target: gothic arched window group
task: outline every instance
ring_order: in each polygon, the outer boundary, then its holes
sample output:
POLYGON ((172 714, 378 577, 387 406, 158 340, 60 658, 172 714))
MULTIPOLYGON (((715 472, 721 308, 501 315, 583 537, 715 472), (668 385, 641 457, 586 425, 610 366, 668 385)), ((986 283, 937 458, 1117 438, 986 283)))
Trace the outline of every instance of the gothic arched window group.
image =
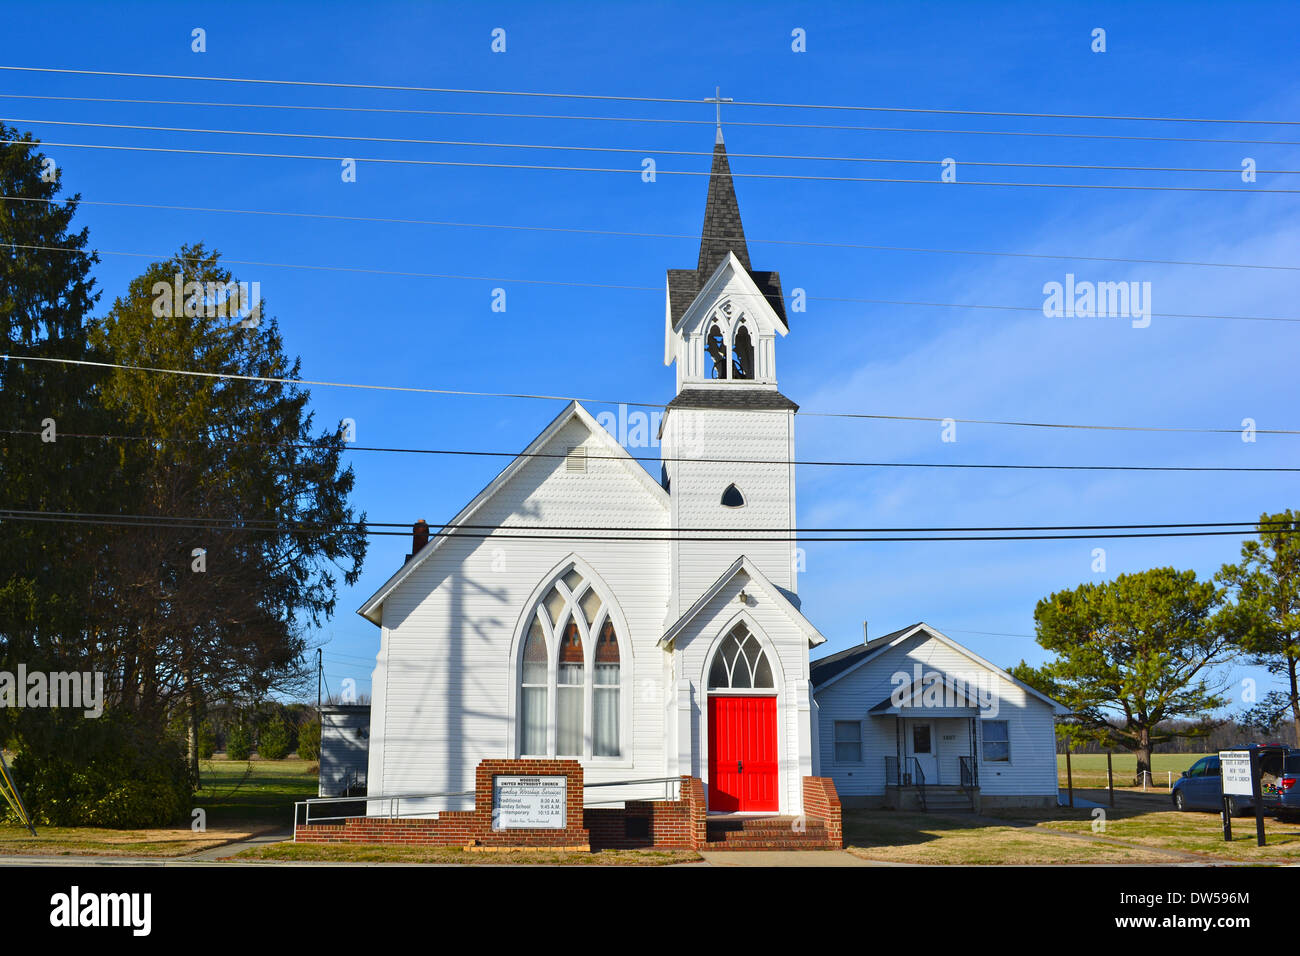
POLYGON ((618 636, 606 602, 581 572, 571 566, 553 582, 531 614, 520 658, 518 742, 520 756, 617 757, 622 753, 620 723, 622 670, 618 636))
POLYGON ((723 640, 715 653, 708 674, 708 690, 771 690, 775 688, 771 665, 757 638, 753 635, 743 621, 736 624, 723 640))
POLYGON ((734 323, 730 321, 731 305, 729 301, 723 303, 710 326, 705 338, 705 350, 712 362, 710 376, 714 379, 751 380, 755 377, 754 348, 753 336, 744 313, 736 317, 734 323), (724 331, 724 327, 729 328, 729 335, 724 331))

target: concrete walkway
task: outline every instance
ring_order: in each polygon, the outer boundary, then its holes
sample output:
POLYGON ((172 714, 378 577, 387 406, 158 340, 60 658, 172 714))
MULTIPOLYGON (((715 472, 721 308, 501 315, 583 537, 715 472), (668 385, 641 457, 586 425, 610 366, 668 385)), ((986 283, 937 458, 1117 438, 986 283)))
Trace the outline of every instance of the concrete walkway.
POLYGON ((711 866, 807 867, 844 867, 888 865, 873 863, 842 850, 798 850, 756 851, 703 851, 699 854, 711 866))
POLYGON ((233 856, 245 849, 281 842, 292 839, 294 834, 292 830, 285 830, 255 835, 249 838, 213 847, 196 853, 173 859, 185 862, 205 862, 216 861, 221 858, 233 856))

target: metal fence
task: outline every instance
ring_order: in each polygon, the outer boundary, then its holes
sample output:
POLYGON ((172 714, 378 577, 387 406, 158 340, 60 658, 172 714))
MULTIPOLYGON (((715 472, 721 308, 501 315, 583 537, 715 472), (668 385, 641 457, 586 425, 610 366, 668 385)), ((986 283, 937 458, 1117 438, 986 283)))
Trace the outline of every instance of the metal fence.
MULTIPOLYGON (((395 819, 435 815, 442 812, 453 812, 446 806, 435 809, 410 805, 414 801, 439 800, 449 804, 453 799, 475 796, 475 790, 450 792, 364 795, 333 797, 319 797, 295 802, 294 826, 329 823, 362 816, 383 819, 395 819), (380 804, 379 812, 368 812, 369 804, 380 804), (339 811, 331 815, 321 815, 320 810, 339 811)), ((680 776, 584 783, 584 808, 644 800, 677 800, 680 796, 680 776), (623 796, 606 799, 587 799, 587 791, 616 787, 649 787, 663 784, 663 795, 623 796)))

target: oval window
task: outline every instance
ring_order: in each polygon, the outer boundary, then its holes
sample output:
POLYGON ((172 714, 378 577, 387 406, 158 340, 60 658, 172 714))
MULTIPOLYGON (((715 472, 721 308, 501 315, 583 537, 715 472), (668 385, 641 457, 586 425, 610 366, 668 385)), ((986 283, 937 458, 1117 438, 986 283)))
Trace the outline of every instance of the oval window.
POLYGON ((726 507, 742 507, 745 503, 745 499, 734 483, 729 485, 724 491, 721 498, 721 504, 726 507))

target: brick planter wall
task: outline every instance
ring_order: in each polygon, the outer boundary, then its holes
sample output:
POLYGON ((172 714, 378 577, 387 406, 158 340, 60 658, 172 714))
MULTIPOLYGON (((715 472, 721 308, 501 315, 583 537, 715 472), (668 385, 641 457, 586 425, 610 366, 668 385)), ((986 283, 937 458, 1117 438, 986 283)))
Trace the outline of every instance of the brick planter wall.
POLYGON ((810 820, 817 820, 821 822, 825 830, 827 838, 837 847, 843 847, 842 812, 841 803, 831 778, 811 777, 803 777, 803 795, 804 815, 810 820))
POLYGON ((295 825, 295 841, 308 843, 371 843, 458 847, 485 849, 516 847, 544 847, 588 850, 591 844, 583 807, 583 772, 580 763, 570 760, 526 760, 484 760, 476 768, 475 807, 472 811, 441 812, 436 819, 413 818, 353 817, 336 824, 295 825), (492 830, 493 777, 497 775, 566 776, 566 829, 526 829, 492 830))

